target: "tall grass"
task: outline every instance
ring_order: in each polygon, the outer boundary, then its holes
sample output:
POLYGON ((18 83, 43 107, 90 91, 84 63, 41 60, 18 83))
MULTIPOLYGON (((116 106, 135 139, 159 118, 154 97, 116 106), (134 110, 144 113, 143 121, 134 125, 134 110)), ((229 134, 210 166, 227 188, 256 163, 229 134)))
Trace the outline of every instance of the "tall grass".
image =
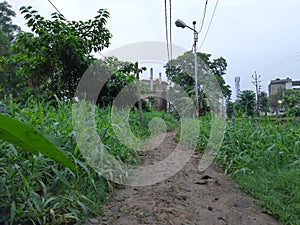
MULTIPOLYGON (((277 120, 265 118, 261 119, 243 118, 238 118, 234 121, 228 121, 225 137, 221 148, 215 160, 218 163, 224 168, 225 174, 232 176, 238 182, 242 189, 257 199, 257 202, 264 208, 266 212, 278 218, 281 223, 293 225, 300 224, 300 121, 295 118, 287 118, 284 120, 277 120)), ((200 136, 196 151, 203 152, 207 146, 211 128, 211 121, 209 117, 200 117, 200 136)))
POLYGON ((299 128, 300 122, 293 119, 288 120, 284 122, 277 121, 248 119, 237 119, 236 121, 228 123, 227 130, 222 148, 216 160, 225 166, 225 173, 233 175, 243 189, 259 200, 258 203, 262 205, 267 212, 275 216, 284 224, 300 224, 300 164, 299 160, 300 154, 300 130, 299 128))
MULTIPOLYGON (((72 102, 62 102, 57 99, 53 101, 45 102, 32 97, 28 99, 24 106, 19 105, 11 99, 9 103, 1 106, 1 111, 11 115, 15 118, 28 124, 39 130, 52 141, 55 145, 60 147, 72 160, 77 168, 77 173, 42 155, 35 156, 25 152, 21 151, 11 144, 0 140, 0 224, 81 224, 88 218, 92 216, 97 216, 103 212, 103 203, 108 199, 108 182, 94 171, 82 156, 81 152, 76 143, 73 127, 72 118, 72 102)), ((97 131, 103 143, 111 154, 115 155, 119 159, 127 163, 134 164, 138 163, 137 152, 123 145, 115 136, 110 117, 111 108, 96 108, 96 115, 97 131)), ((142 126, 138 121, 138 116, 133 112, 130 116, 131 129, 141 137, 145 137, 149 134, 149 130, 147 126, 142 126)), ((174 125, 176 121, 164 113, 158 113, 154 113, 144 114, 146 124, 155 116, 165 117, 170 130, 174 125)))

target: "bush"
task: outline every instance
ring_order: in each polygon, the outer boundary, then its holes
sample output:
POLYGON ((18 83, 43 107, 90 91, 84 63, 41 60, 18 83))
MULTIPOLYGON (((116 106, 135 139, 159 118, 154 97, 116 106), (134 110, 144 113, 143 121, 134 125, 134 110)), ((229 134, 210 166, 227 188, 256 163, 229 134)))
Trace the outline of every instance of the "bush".
POLYGON ((291 117, 300 117, 300 105, 293 107, 288 110, 287 115, 291 117))

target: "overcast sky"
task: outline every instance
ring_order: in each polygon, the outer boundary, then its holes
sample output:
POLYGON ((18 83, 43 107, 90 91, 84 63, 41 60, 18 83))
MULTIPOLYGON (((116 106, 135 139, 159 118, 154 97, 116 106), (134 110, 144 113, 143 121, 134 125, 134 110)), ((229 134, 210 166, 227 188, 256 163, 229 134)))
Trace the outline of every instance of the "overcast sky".
MULTIPOLYGON (((255 71, 262 76, 261 80, 262 90, 267 91, 267 85, 271 79, 289 77, 295 80, 300 80, 300 0, 219 0, 213 20, 205 41, 199 51, 212 54, 213 59, 222 56, 227 60, 228 66, 227 74, 223 76, 234 92, 234 76, 241 76, 241 89, 249 89, 254 90, 251 77, 255 71)), ((119 47, 136 42, 151 41, 166 41, 165 27, 164 0, 79 0, 68 1, 51 0, 54 4, 68 20, 84 20, 95 17, 97 9, 106 8, 110 13, 110 18, 107 26, 113 35, 110 48, 103 51, 104 54, 119 47)), ((177 28, 174 23, 176 19, 182 19, 187 25, 192 26, 192 21, 197 20, 197 31, 202 19, 205 0, 198 0, 176 1, 172 0, 172 43, 190 51, 193 43, 193 32, 187 29, 177 28)), ((31 5, 47 19, 55 10, 47 0, 7 0, 17 14, 17 18, 13 21, 21 26, 23 30, 26 30, 25 22, 18 9, 23 5, 31 5)), ((217 0, 209 0, 203 29, 199 36, 198 48, 202 42, 212 15, 217 0)))

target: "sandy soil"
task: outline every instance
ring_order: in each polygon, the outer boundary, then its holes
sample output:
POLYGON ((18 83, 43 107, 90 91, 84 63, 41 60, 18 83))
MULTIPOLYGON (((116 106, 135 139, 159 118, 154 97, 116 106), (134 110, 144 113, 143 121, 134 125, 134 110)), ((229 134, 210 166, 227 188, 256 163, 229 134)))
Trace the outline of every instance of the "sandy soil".
MULTIPOLYGON (((149 224, 154 225, 158 224, 167 225, 271 225, 279 224, 275 219, 262 212, 262 209, 255 205, 254 200, 241 191, 236 183, 229 178, 224 176, 222 169, 215 165, 210 166, 207 170, 201 173, 198 170, 198 165, 201 155, 195 154, 186 166, 182 170, 172 177, 167 180, 151 186, 141 187, 128 187, 116 191, 114 199, 106 206, 105 215, 90 220, 89 223, 95 225, 134 225, 149 224)), ((176 145, 174 132, 170 132, 163 143, 153 151, 144 152, 141 157, 145 164, 152 164, 166 157, 176 145)))

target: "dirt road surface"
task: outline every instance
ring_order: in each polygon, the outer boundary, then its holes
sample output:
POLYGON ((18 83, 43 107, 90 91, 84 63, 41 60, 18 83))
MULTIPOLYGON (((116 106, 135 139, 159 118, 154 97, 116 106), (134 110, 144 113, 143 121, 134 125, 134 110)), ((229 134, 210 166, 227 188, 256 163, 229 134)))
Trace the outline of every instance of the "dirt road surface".
MULTIPOLYGON (((267 214, 263 213, 262 209, 254 204, 254 200, 239 189, 237 184, 228 177, 225 177, 222 169, 215 165, 210 166, 205 172, 199 172, 198 165, 201 155, 195 154, 186 166, 182 170, 172 177, 155 185, 143 187, 128 187, 116 191, 115 196, 111 202, 106 206, 105 215, 97 218, 90 219, 89 223, 93 225, 143 225, 145 224, 156 225, 160 224, 165 225, 250 225, 278 225, 279 223, 273 218, 267 214)), ((170 154, 177 144, 175 141, 175 132, 169 132, 166 136, 165 141, 158 147, 154 150, 143 153, 142 159, 144 164, 152 164, 164 158, 170 154)))

